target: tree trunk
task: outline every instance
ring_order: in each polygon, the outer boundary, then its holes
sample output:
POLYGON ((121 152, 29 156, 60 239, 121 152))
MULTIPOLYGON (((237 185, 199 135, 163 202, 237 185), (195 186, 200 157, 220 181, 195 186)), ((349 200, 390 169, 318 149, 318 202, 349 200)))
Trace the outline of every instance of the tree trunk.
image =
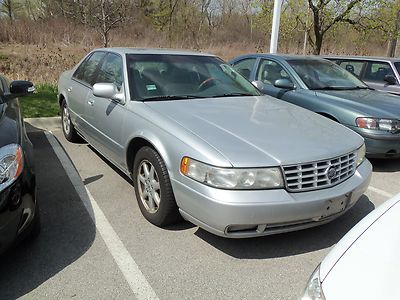
POLYGON ((387 54, 388 57, 394 57, 395 55, 397 43, 397 38, 395 37, 393 38, 391 38, 388 43, 387 54))
POLYGON ((387 54, 388 57, 394 57, 396 53, 396 49, 398 40, 398 36, 400 29, 400 11, 397 11, 397 16, 395 26, 394 34, 390 39, 388 43, 387 54))
POLYGON ((316 32, 315 39, 315 43, 313 47, 313 54, 316 55, 320 55, 321 50, 322 46, 323 38, 323 34, 318 33, 318 35, 316 32))

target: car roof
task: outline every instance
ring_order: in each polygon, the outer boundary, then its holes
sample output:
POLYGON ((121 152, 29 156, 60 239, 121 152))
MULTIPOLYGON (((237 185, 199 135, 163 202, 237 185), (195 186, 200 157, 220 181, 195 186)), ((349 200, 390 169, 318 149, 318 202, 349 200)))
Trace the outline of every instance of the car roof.
POLYGON ((362 60, 375 61, 394 62, 400 62, 400 58, 387 57, 367 56, 348 56, 342 55, 344 56, 334 55, 324 55, 320 57, 334 59, 344 59, 349 60, 347 59, 356 60, 362 60))
POLYGON ((122 55, 129 54, 156 54, 175 55, 208 56, 216 56, 211 54, 192 51, 187 50, 165 49, 167 48, 141 48, 117 47, 113 47, 111 48, 99 48, 92 50, 95 51, 104 51, 117 53, 122 55))
POLYGON ((278 54, 260 53, 252 53, 254 54, 249 54, 240 56, 234 59, 235 60, 244 59, 242 58, 251 57, 271 58, 274 58, 280 60, 290 60, 294 59, 311 60, 325 60, 323 57, 311 55, 304 56, 304 55, 284 54, 278 54))

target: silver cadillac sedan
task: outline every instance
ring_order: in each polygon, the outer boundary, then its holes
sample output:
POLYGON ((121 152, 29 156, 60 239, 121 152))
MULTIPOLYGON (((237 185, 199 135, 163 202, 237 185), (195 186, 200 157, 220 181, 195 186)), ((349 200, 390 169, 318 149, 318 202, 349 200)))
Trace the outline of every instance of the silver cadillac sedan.
POLYGON ((156 226, 165 226, 178 221, 181 217, 217 235, 233 238, 252 237, 303 229, 328 222, 342 214, 356 203, 369 185, 372 168, 365 156, 365 147, 362 137, 341 125, 294 105, 261 94, 255 87, 223 61, 213 55, 189 52, 167 50, 109 48, 93 50, 73 69, 62 74, 59 81, 58 94, 62 115, 63 130, 67 140, 76 141, 82 137, 118 168, 133 178, 137 202, 145 218, 156 226))

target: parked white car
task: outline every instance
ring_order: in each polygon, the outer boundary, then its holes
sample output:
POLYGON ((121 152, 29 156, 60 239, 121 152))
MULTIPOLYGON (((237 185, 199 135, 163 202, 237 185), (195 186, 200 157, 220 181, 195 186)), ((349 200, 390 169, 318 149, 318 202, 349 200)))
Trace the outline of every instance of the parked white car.
POLYGON ((390 199, 368 215, 343 237, 312 274, 305 290, 302 300, 333 300, 338 299, 342 300, 351 299, 373 300, 382 299, 400 299, 400 286, 398 282, 400 275, 400 194, 390 199))

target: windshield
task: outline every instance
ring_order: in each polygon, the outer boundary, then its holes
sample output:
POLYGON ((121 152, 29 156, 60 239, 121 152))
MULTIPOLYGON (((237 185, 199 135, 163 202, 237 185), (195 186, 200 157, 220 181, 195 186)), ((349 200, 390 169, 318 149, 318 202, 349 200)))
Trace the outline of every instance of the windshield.
POLYGON ((127 61, 128 75, 131 94, 131 99, 145 101, 154 101, 203 98, 233 96, 253 96, 261 94, 254 86, 232 68, 216 57, 189 55, 145 54, 127 54, 127 61))
POLYGON ((310 90, 327 89, 347 90, 354 89, 365 89, 369 87, 349 72, 332 62, 321 60, 297 59, 295 60, 288 60, 289 63, 307 86, 310 90))

